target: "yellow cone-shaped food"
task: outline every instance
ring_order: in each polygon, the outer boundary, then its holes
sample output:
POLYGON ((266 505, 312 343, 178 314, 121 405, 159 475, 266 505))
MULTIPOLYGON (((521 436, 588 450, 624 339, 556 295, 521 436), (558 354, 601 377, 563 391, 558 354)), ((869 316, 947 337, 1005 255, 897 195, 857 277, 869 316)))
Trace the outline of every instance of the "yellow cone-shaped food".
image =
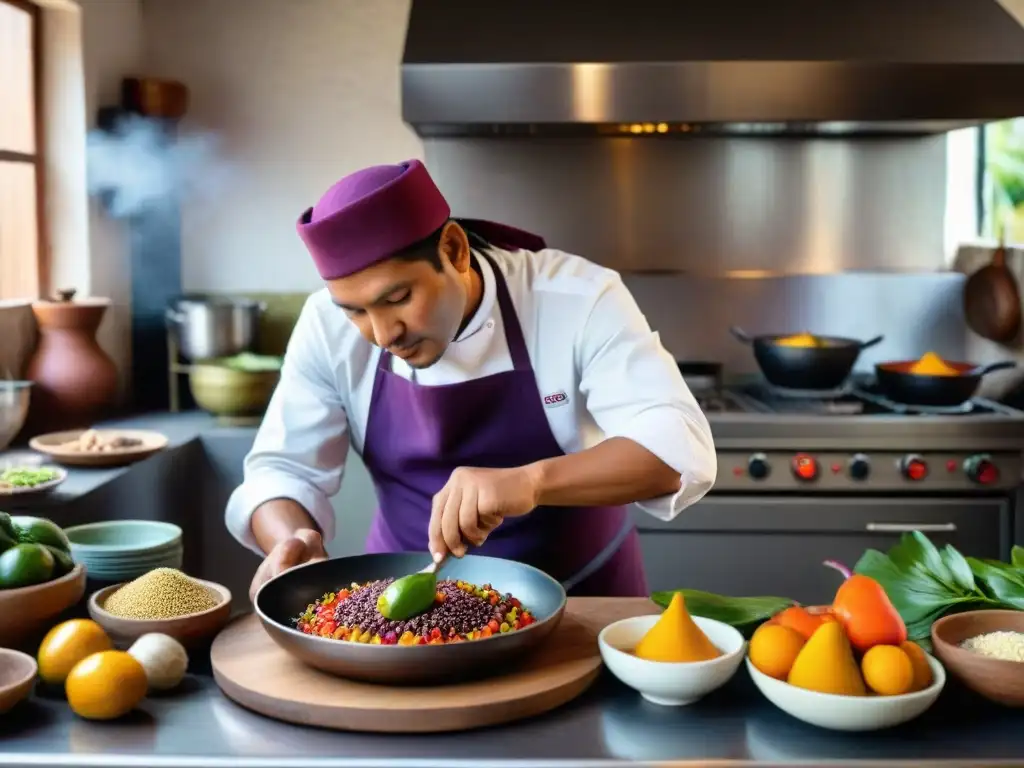
POLYGON ((829 694, 852 696, 867 696, 866 687, 846 634, 840 622, 825 622, 817 628, 798 654, 786 680, 790 685, 829 694))
POLYGON ((719 657, 723 654, 706 636, 687 611, 682 594, 676 591, 670 603, 657 622, 644 636, 635 648, 635 655, 646 660, 666 662, 695 662, 708 660, 719 657))

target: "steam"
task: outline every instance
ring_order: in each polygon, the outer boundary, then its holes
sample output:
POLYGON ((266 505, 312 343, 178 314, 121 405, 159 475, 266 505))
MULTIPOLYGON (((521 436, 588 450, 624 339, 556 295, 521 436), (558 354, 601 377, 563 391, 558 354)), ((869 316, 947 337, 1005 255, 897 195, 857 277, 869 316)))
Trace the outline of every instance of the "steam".
POLYGON ((187 134, 176 130, 168 131, 160 121, 136 115, 126 115, 111 130, 95 129, 87 136, 87 171, 89 195, 101 197, 109 215, 118 219, 145 219, 157 225, 162 218, 169 225, 180 203, 212 198, 224 187, 229 170, 226 162, 219 156, 217 138, 210 134, 187 134))

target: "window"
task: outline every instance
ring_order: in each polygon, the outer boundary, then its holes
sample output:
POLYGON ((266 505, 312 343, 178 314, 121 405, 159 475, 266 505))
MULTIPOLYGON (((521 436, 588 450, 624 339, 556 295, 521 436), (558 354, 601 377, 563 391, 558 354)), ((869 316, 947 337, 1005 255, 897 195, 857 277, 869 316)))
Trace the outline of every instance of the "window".
POLYGON ((42 132, 40 108, 40 11, 38 6, 27 0, 0 0, 0 73, 0 138, 0 299, 37 298, 45 283, 44 264, 44 239, 41 142, 42 132))

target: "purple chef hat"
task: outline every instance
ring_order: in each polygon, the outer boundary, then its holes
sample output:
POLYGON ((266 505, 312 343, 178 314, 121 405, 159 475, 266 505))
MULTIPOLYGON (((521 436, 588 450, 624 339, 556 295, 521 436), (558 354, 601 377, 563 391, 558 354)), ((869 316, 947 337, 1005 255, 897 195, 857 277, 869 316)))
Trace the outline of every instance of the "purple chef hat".
MULTIPOLYGON (((351 275, 385 259, 425 238, 442 226, 450 218, 450 208, 421 161, 414 159, 395 165, 371 166, 344 177, 328 190, 315 206, 306 210, 297 222, 297 231, 309 251, 322 279, 331 280, 351 275)), ((543 239, 530 233, 490 221, 465 220, 465 226, 499 247, 537 250, 545 246, 543 239)))

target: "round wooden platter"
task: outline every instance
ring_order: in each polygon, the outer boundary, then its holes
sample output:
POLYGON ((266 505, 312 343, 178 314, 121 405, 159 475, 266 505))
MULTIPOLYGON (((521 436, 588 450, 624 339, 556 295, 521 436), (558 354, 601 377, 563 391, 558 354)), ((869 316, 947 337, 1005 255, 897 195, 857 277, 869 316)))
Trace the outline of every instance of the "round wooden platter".
POLYGON ((345 731, 411 733, 458 731, 499 724, 538 715, 565 704, 585 691, 598 675, 602 664, 596 638, 602 627, 621 618, 659 611, 654 604, 642 599, 570 598, 559 626, 545 644, 510 673, 448 686, 416 687, 394 687, 368 684, 336 677, 306 666, 275 644, 253 613, 236 619, 215 639, 210 652, 214 679, 226 696, 240 705, 272 718, 292 723, 345 731))

